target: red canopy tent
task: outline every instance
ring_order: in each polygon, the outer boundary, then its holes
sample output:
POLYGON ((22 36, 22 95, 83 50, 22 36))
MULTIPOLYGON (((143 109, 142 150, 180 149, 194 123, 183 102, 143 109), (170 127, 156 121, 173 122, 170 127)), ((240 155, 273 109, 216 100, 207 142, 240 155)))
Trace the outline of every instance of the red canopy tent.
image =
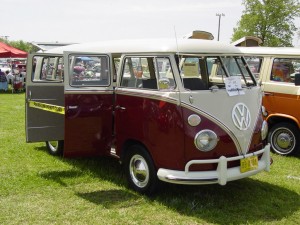
POLYGON ((0 43, 0 58, 26 58, 28 54, 28 53, 13 47, 1 42, 0 43))
MULTIPOLYGON (((0 42, 0 58, 26 58, 28 54, 28 53, 13 47, 6 44, 2 42, 0 42)), ((21 77, 18 73, 18 78, 17 80, 17 75, 13 75, 15 76, 12 81, 12 92, 22 89, 24 86, 24 82, 25 78, 22 82, 21 77)), ((0 88, 5 90, 9 89, 8 88, 7 82, 1 82, 1 84, 0 88), (4 83, 7 86, 3 86, 4 83)))

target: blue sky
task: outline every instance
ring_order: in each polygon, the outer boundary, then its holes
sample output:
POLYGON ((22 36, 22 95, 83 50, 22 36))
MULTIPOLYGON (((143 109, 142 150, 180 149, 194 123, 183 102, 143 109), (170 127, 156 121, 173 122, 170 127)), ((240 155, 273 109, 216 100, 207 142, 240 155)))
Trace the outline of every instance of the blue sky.
POLYGON ((244 8, 241 4, 243 0, 153 0, 149 1, 141 0, 44 0, 1 0, 0 27, 0 36, 9 36, 8 40, 22 40, 30 42, 52 41, 65 42, 86 42, 117 39, 175 37, 175 29, 177 37, 181 37, 193 30, 202 30, 211 32, 217 40, 218 27, 218 18, 215 13, 223 13, 226 15, 221 18, 220 41, 230 43, 233 30, 241 16, 244 8))

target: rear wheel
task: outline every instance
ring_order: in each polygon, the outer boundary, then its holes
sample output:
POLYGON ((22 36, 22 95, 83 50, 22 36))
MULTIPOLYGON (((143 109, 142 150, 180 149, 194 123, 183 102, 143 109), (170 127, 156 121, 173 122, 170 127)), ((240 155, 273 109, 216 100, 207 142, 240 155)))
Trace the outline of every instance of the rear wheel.
POLYGON ((60 140, 58 141, 46 141, 46 146, 48 151, 51 155, 55 155, 59 156, 63 154, 64 141, 60 140))
POLYGON ((129 185, 132 189, 140 193, 145 194, 151 194, 156 191, 158 187, 159 181, 157 177, 156 170, 150 156, 144 147, 140 145, 132 145, 129 149, 124 161, 126 177, 129 185))
POLYGON ((276 153, 282 155, 288 155, 295 154, 299 147, 299 140, 300 142, 298 128, 292 124, 283 122, 284 123, 279 123, 274 125, 269 131, 268 140, 271 145, 271 149, 276 153))

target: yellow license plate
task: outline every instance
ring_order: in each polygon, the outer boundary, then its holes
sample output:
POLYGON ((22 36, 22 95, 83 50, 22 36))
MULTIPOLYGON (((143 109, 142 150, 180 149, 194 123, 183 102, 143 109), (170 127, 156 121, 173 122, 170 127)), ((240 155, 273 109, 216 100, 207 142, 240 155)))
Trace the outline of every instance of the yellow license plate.
POLYGON ((240 172, 243 173, 249 171, 254 170, 258 168, 258 157, 256 156, 252 156, 250 157, 241 159, 240 162, 240 172))

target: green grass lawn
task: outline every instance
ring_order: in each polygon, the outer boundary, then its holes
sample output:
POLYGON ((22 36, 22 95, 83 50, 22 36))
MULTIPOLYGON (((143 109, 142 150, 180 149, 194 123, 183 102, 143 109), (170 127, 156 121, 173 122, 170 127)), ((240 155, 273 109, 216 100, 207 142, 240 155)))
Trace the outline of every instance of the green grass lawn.
POLYGON ((44 143, 25 143, 25 124, 24 93, 6 93, 0 92, 0 224, 173 224, 300 224, 300 157, 283 157, 276 155, 272 155, 274 161, 270 173, 264 172, 251 178, 231 182, 226 185, 183 186, 166 184, 155 196, 149 197, 138 194, 127 188, 125 178, 117 161, 109 158, 91 158, 67 159, 51 156, 47 153, 44 143))

